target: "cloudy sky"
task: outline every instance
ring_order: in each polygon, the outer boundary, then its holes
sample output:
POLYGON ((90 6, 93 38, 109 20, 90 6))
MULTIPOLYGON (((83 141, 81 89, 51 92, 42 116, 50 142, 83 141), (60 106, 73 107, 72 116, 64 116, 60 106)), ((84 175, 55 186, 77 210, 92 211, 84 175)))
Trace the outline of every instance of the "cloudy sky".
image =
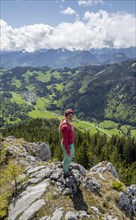
POLYGON ((1 50, 25 50, 31 52, 41 49, 48 48, 66 48, 70 50, 76 49, 85 50, 93 48, 101 48, 105 47, 124 48, 135 46, 136 36, 135 34, 136 30, 136 4, 135 0, 41 0, 0 0, 1 8, 1 19, 0 23, 1 33, 1 50))

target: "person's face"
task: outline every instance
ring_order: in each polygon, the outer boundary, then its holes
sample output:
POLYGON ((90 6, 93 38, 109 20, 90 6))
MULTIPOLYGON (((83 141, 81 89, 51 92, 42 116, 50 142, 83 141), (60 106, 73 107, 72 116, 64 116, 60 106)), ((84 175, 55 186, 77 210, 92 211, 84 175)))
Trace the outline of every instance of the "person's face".
POLYGON ((71 112, 68 116, 67 114, 67 119, 71 121, 72 121, 73 115, 71 112))

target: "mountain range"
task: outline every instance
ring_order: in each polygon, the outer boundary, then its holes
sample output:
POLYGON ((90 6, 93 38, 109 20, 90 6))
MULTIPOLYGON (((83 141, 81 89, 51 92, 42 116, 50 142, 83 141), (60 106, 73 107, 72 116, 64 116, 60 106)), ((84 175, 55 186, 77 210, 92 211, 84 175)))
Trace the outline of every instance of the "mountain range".
POLYGON ((51 68, 65 68, 63 67, 75 68, 80 66, 89 65, 111 64, 122 62, 126 61, 130 59, 136 58, 136 47, 132 47, 130 48, 125 48, 119 49, 111 48, 95 49, 91 49, 87 51, 76 50, 70 51, 66 49, 61 48, 57 49, 44 49, 37 51, 33 52, 19 51, 1 51, 0 54, 0 67, 3 68, 12 68, 18 66, 26 66, 39 67, 48 66, 51 68))

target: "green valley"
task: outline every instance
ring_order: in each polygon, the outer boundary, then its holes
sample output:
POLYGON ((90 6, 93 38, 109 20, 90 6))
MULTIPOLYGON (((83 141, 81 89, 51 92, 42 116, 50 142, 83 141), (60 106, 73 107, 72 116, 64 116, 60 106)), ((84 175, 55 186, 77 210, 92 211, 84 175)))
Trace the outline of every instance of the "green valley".
POLYGON ((60 118, 66 108, 73 108, 76 115, 74 123, 74 126, 83 131, 88 129, 93 134, 99 131, 106 134, 110 137, 111 135, 115 134, 133 137, 136 137, 135 92, 135 61, 134 60, 122 63, 110 65, 104 65, 100 66, 96 65, 92 66, 88 66, 72 69, 67 68, 50 70, 52 69, 45 67, 34 68, 32 67, 18 67, 11 69, 1 69, 0 74, 1 83, 0 100, 0 106, 1 110, 0 115, 0 128, 4 127, 9 124, 17 123, 31 118, 60 118))

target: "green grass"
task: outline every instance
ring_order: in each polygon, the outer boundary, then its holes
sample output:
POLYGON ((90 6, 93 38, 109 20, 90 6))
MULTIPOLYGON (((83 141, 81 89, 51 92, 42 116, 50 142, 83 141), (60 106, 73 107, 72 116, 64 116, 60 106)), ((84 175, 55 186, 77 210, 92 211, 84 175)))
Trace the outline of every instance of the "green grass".
POLYGON ((114 122, 110 120, 104 120, 103 122, 99 123, 99 127, 103 129, 109 129, 107 130, 113 129, 118 127, 118 123, 114 122))
POLYGON ((13 96, 11 99, 12 102, 16 102, 15 103, 20 105, 21 104, 26 104, 26 102, 27 101, 23 100, 22 96, 14 92, 12 92, 12 96, 13 96))
POLYGON ((60 91, 62 90, 64 86, 61 84, 59 84, 55 83, 57 84, 52 84, 47 86, 48 89, 53 91, 53 89, 55 86, 57 90, 60 91))
POLYGON ((60 79, 61 78, 60 73, 61 72, 56 71, 51 73, 55 78, 60 79))
POLYGON ((30 112, 29 111, 29 116, 33 118, 56 118, 57 117, 56 114, 50 112, 44 111, 46 112, 42 112, 36 109, 37 110, 34 110, 30 112))
POLYGON ((56 84, 55 83, 57 90, 61 91, 62 90, 64 86, 61 84, 56 84))
POLYGON ((100 128, 106 132, 110 135, 114 134, 117 135, 122 135, 122 132, 121 131, 117 129, 118 125, 119 124, 110 120, 104 120, 103 122, 99 123, 99 128, 100 128))
POLYGON ((24 75, 23 73, 23 75, 25 79, 26 82, 29 82, 29 77, 32 76, 33 76, 33 72, 32 72, 28 70, 27 71, 24 75))
POLYGON ((38 72, 39 75, 35 78, 38 78, 36 79, 42 82, 49 82, 50 81, 50 77, 51 77, 50 71, 45 72, 44 73, 42 72, 38 72))
POLYGON ((28 84, 30 85, 25 87, 30 91, 30 92, 35 91, 36 87, 32 84, 28 84))
POLYGON ((36 107, 40 109, 44 109, 45 107, 45 103, 43 99, 38 99, 36 102, 36 107))
POLYGON ((12 85, 15 85, 17 87, 15 88, 20 88, 22 86, 22 82, 21 84, 20 80, 13 78, 12 81, 12 85))
POLYGON ((103 129, 104 131, 111 135, 114 135, 112 134, 117 135, 122 135, 122 132, 116 128, 111 129, 110 130, 108 129, 103 129))
POLYGON ((92 125, 94 125, 93 122, 91 126, 91 123, 89 126, 89 122, 79 121, 81 120, 75 120, 73 123, 74 126, 81 130, 86 131, 84 130, 89 130, 91 134, 97 133, 99 131, 92 125))
POLYGON ((131 132, 131 136, 135 138, 136 138, 136 129, 132 129, 131 132))
POLYGON ((120 129, 124 135, 127 135, 130 129, 131 131, 132 127, 133 126, 128 125, 124 125, 120 127, 120 129))

